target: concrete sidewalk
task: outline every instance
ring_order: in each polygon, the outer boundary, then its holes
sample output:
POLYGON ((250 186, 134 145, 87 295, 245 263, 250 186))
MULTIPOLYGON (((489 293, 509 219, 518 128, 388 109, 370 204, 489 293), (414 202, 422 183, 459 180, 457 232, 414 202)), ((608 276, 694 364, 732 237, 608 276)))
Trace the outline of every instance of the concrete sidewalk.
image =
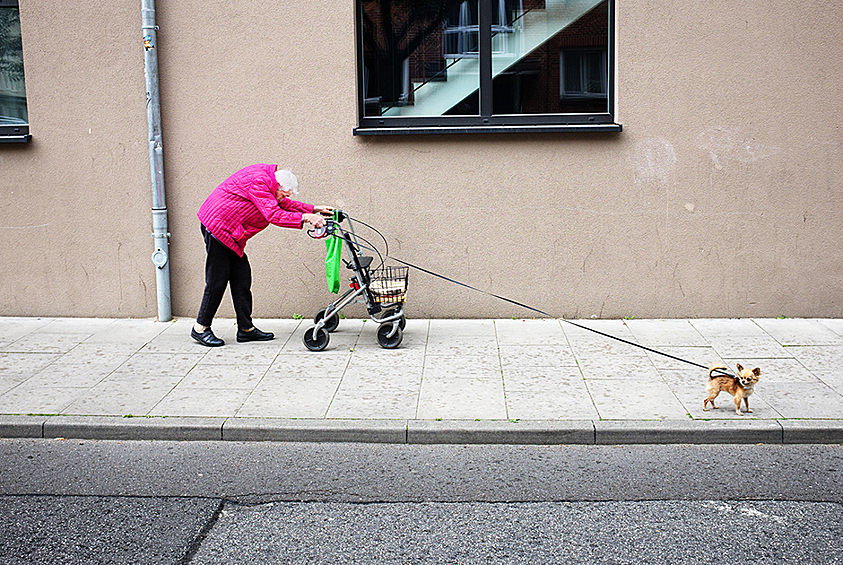
POLYGON ((762 368, 763 374, 750 403, 754 411, 742 417, 735 414, 730 396, 721 393, 716 411, 701 411, 708 376, 705 370, 607 338, 559 320, 408 320, 401 347, 389 351, 378 346, 374 322, 343 318, 325 351, 311 353, 302 343, 302 333, 313 324, 310 320, 258 319, 258 328, 276 333, 275 341, 237 344, 234 320, 215 320, 214 332, 227 341, 223 348, 204 348, 189 337, 192 320, 165 322, 124 319, 0 318, 0 437, 209 440, 338 441, 413 443, 613 444, 624 443, 843 443, 843 319, 802 319, 585 320, 575 322, 705 366, 716 361, 762 368))

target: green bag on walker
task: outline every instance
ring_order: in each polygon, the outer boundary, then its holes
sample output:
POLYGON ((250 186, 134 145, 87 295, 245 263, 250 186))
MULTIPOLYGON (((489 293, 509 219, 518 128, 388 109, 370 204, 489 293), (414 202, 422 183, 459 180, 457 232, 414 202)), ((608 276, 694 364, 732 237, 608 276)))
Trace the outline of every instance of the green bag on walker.
MULTIPOLYGON (((340 277, 339 273, 340 267, 342 247, 342 240, 334 234, 327 237, 326 242, 327 254, 325 262, 326 268, 326 276, 329 289, 331 293, 337 294, 340 287, 340 277)), ((338 222, 337 212, 334 212, 333 221, 338 222)))

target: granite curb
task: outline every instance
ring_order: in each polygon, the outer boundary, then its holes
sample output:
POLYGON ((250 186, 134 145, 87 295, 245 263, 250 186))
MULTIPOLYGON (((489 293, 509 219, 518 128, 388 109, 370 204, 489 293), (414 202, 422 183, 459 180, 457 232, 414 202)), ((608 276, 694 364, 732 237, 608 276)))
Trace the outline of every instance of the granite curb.
POLYGON ((243 418, 130 417, 71 416, 0 416, 0 438, 167 441, 307 442, 328 443, 453 444, 571 445, 674 444, 843 444, 843 420, 666 420, 658 421, 600 420, 559 421, 375 420, 243 418))

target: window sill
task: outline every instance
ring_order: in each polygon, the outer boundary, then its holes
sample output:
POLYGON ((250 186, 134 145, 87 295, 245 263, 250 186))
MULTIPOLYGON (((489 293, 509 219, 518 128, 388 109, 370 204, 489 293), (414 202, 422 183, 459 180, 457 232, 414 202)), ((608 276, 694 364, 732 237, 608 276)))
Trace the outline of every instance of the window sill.
POLYGON ((28 143, 32 137, 29 133, 24 135, 18 135, 6 136, 0 135, 0 143, 28 143))
POLYGON ((370 136, 375 135, 415 135, 438 134, 463 134, 516 133, 543 133, 622 132, 622 125, 613 123, 597 124, 536 125, 507 125, 471 126, 462 127, 458 126, 417 126, 395 127, 362 127, 354 128, 353 134, 370 136))

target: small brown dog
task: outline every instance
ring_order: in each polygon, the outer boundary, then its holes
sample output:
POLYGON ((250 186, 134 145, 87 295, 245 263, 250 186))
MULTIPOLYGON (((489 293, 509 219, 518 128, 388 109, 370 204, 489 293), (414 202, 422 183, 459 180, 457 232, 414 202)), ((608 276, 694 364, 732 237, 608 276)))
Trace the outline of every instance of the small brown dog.
POLYGON ((703 410, 708 411, 707 406, 709 402, 714 410, 718 408, 713 402, 720 392, 727 392, 733 396, 737 415, 743 415, 740 409, 741 401, 745 402, 746 412, 753 412, 749 407, 748 398, 754 391, 754 386, 758 383, 761 373, 761 368, 745 369, 741 364, 737 364, 737 377, 722 375, 715 375, 715 372, 727 370, 725 366, 719 364, 710 366, 709 375, 709 381, 706 388, 708 395, 703 404, 703 410))

